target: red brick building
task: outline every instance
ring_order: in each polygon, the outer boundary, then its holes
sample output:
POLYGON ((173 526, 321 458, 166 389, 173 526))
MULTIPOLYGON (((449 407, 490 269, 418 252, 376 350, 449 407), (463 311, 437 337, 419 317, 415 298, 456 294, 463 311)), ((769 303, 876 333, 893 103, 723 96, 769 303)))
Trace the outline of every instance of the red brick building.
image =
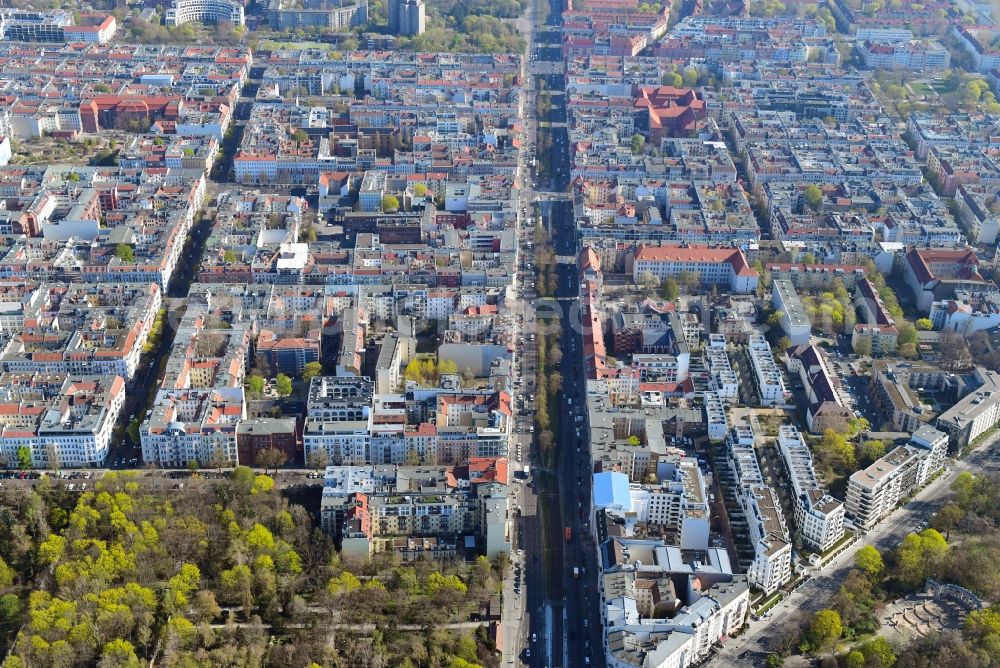
POLYGON ((669 86, 636 86, 633 92, 634 101, 633 105, 636 112, 636 126, 648 133, 648 141, 657 145, 662 137, 681 136, 697 130, 699 122, 706 117, 706 105, 694 89, 680 88, 669 86))
POLYGON ((238 460, 241 465, 252 466, 257 465, 257 457, 260 452, 272 448, 276 449, 285 454, 288 463, 303 464, 303 458, 299 444, 299 432, 296 418, 259 418, 240 422, 237 428, 237 444, 238 460))
POLYGON ((123 128, 132 120, 142 123, 146 119, 149 123, 161 119, 175 122, 183 109, 184 101, 180 96, 137 96, 101 95, 81 102, 80 107, 81 127, 86 132, 97 132, 102 128, 123 128))

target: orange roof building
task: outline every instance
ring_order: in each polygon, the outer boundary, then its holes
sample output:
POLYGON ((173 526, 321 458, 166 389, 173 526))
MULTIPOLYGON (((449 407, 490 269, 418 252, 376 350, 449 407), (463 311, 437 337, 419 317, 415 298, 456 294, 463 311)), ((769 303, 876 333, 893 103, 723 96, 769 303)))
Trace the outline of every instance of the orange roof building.
POLYGON ((650 140, 656 142, 663 137, 685 135, 696 130, 699 122, 705 118, 706 112, 705 101, 699 97, 695 89, 679 88, 668 86, 636 86, 633 92, 634 101, 633 106, 636 111, 636 124, 638 128, 647 132, 650 140))
POLYGON ((750 266, 742 250, 738 248, 715 248, 697 245, 682 246, 640 246, 635 254, 633 262, 633 278, 637 281, 645 275, 649 274, 661 281, 666 278, 678 278, 682 272, 693 273, 697 275, 702 285, 721 285, 736 293, 746 294, 755 291, 759 278, 758 272, 750 266))

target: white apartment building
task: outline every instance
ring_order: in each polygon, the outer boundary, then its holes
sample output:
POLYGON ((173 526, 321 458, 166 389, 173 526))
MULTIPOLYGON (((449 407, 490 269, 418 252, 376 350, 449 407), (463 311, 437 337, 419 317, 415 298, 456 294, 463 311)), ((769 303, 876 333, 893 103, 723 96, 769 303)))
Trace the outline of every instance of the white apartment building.
POLYGON ((339 421, 308 418, 303 429, 303 448, 306 462, 324 461, 331 465, 363 465, 371 462, 371 430, 370 419, 361 420, 339 421))
POLYGON ((784 425, 779 428, 778 445, 793 487, 795 498, 795 523, 805 545, 815 551, 821 553, 829 549, 844 536, 844 503, 829 495, 822 487, 815 473, 811 452, 799 432, 794 426, 784 425))
POLYGON ((993 292, 973 292, 966 290, 955 290, 954 295, 948 298, 935 301, 931 304, 929 318, 932 322, 935 330, 957 333, 966 337, 983 330, 991 329, 1000 324, 1000 294, 993 292))
POLYGON ((712 391, 704 393, 704 404, 708 437, 712 440, 724 440, 729 432, 729 427, 725 405, 719 397, 717 393, 712 391))
POLYGON ((891 28, 858 28, 854 38, 856 42, 866 40, 892 42, 908 41, 913 39, 913 34, 909 29, 891 28))
POLYGON ((849 480, 846 502, 846 514, 858 529, 865 531, 870 529, 895 508, 899 501, 903 489, 909 489, 911 485, 906 481, 906 477, 915 477, 916 460, 919 456, 917 452, 904 446, 900 446, 888 453, 865 469, 854 473, 849 480))
POLYGON ((753 446, 754 434, 749 424, 744 422, 731 428, 729 442, 729 463, 737 481, 737 499, 745 515, 755 555, 747 571, 749 583, 754 587, 770 594, 791 577, 791 542, 779 502, 772 489, 765 484, 753 446))
POLYGON ((914 40, 897 42, 866 40, 857 43, 856 48, 865 66, 871 69, 909 70, 920 71, 934 71, 948 69, 950 62, 950 52, 937 41, 918 41, 914 40))
POLYGON ((997 425, 1000 420, 1000 374, 978 367, 975 372, 982 385, 975 391, 968 394, 937 418, 936 426, 950 436, 952 449, 957 450, 963 448, 997 425))
POLYGON ((607 614, 616 624, 615 628, 608 630, 605 641, 608 650, 607 667, 612 668, 686 668, 707 658, 718 639, 733 634, 742 627, 749 605, 749 590, 744 582, 735 579, 741 576, 733 576, 735 581, 713 587, 692 604, 684 607, 677 616, 659 623, 643 621, 633 598, 625 598, 609 601, 607 614))
POLYGON ((174 0, 166 10, 164 20, 166 25, 174 27, 190 22, 201 22, 212 23, 222 20, 229 21, 235 26, 243 26, 245 22, 244 8, 242 4, 233 0, 174 0))
POLYGON ((947 453, 949 439, 947 434, 928 425, 922 425, 911 437, 910 443, 896 448, 863 470, 852 475, 848 485, 846 511, 847 515, 859 529, 868 530, 893 511, 902 497, 927 483, 932 475, 943 467, 947 453))
POLYGON ((620 516, 628 527, 638 524, 645 524, 658 529, 676 532, 679 536, 682 549, 693 550, 707 550, 709 546, 710 518, 704 478, 696 459, 683 457, 661 461, 658 467, 658 477, 661 481, 656 485, 629 484, 629 508, 604 506, 605 512, 620 516))
POLYGON ((785 279, 773 281, 772 290, 772 303, 776 311, 782 314, 779 323, 783 331, 788 337, 792 345, 801 345, 809 342, 811 331, 811 324, 801 300, 796 291, 792 281, 785 279))
POLYGON ((1000 218, 987 203, 988 199, 979 189, 961 183, 958 187, 955 199, 960 206, 959 211, 959 217, 966 225, 970 242, 976 244, 990 245, 996 243, 998 231, 1000 231, 1000 218))
POLYGON ((772 593, 791 578, 791 562, 792 546, 777 496, 773 489, 765 485, 754 485, 742 489, 741 500, 748 522, 755 555, 747 574, 750 584, 768 594, 772 593))
POLYGON ((481 459, 466 461, 455 467, 382 465, 362 466, 327 466, 320 508, 321 528, 337 537, 338 533, 345 538, 356 529, 359 535, 353 537, 366 544, 365 553, 370 557, 373 552, 391 548, 393 538, 400 536, 423 536, 456 537, 474 534, 481 539, 486 556, 493 559, 501 552, 510 553, 508 538, 507 466, 504 460, 481 459), (345 530, 345 521, 353 518, 361 521, 345 530))
POLYGON ((366 378, 326 376, 317 376, 311 380, 307 404, 307 417, 333 421, 362 421, 367 420, 372 410, 374 393, 372 381, 366 378))
POLYGON ((729 404, 735 403, 739 397, 739 389, 738 378, 732 368, 726 349, 726 340, 723 334, 710 334, 709 343, 705 351, 705 357, 709 372, 709 389, 713 391, 719 399, 729 404))
POLYGON ((971 55, 975 70, 981 72, 988 72, 995 68, 1000 67, 1000 51, 990 47, 982 42, 990 41, 993 33, 989 30, 980 31, 975 28, 955 27, 951 31, 959 40, 959 44, 971 55))
POLYGON ((745 576, 733 574, 724 550, 713 548, 701 552, 687 553, 675 546, 667 546, 661 540, 616 538, 610 543, 599 581, 606 665, 615 668, 686 668, 707 659, 715 646, 741 629, 749 608, 749 590, 745 576), (664 616, 658 604, 667 604, 677 609, 669 616, 664 616))
POLYGON ((24 446, 30 450, 32 467, 50 468, 98 465, 107 457, 117 418, 125 400, 125 382, 121 376, 77 376, 65 377, 57 394, 50 400, 40 402, 22 399, 14 388, 3 388, 0 400, 0 459, 6 466, 18 466, 18 450, 24 446))
POLYGON ((754 374, 754 378, 761 405, 770 406, 786 403, 788 395, 780 370, 774 359, 770 346, 763 335, 755 334, 750 337, 747 350, 754 374))
POLYGON ((203 467, 232 465, 238 462, 236 431, 238 424, 247 418, 243 388, 189 389, 184 390, 162 389, 158 392, 151 415, 145 419, 140 429, 143 462, 169 467, 182 467, 194 462, 203 467))
POLYGON ((639 369, 641 381, 658 381, 674 383, 686 380, 689 375, 690 354, 685 346, 681 346, 678 355, 660 354, 634 354, 632 358, 633 366, 639 369))
POLYGON ((100 24, 95 23, 91 25, 77 25, 64 28, 64 36, 68 42, 74 42, 107 44, 114 36, 117 30, 117 19, 113 16, 109 15, 104 17, 100 24))
POLYGON ((924 423, 911 436, 909 445, 925 452, 914 484, 919 487, 926 483, 932 475, 944 467, 947 457, 949 441, 947 434, 924 423))

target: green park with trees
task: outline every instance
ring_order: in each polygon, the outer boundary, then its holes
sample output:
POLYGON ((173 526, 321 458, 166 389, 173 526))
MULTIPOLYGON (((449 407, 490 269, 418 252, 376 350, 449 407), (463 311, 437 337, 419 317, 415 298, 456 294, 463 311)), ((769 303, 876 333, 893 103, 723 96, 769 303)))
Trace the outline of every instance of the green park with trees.
POLYGON ((482 609, 499 588, 506 562, 418 562, 405 565, 379 554, 370 565, 342 560, 328 537, 318 530, 309 512, 285 498, 269 476, 238 466, 226 480, 194 480, 183 489, 160 489, 136 472, 109 472, 84 494, 72 493, 61 483, 45 477, 31 490, 0 490, 0 511, 6 531, 0 532, 0 647, 9 668, 95 666, 117 668, 156 665, 184 667, 225 666, 323 667, 390 666, 469 668, 497 666, 484 629, 448 629, 446 623, 467 620, 470 613, 482 609))
POLYGON ((795 652, 821 658, 821 664, 866 668, 938 668, 988 668, 1000 665, 1000 590, 1000 484, 1000 476, 962 472, 951 485, 953 497, 933 515, 928 528, 907 535, 894 549, 883 554, 869 544, 856 552, 853 566, 826 607, 795 623, 781 634, 779 651, 767 658, 768 666, 781 665, 782 657, 795 652), (923 590, 928 578, 965 587, 986 602, 982 610, 971 610, 957 628, 942 628, 905 643, 878 635, 881 615, 888 603, 923 590))

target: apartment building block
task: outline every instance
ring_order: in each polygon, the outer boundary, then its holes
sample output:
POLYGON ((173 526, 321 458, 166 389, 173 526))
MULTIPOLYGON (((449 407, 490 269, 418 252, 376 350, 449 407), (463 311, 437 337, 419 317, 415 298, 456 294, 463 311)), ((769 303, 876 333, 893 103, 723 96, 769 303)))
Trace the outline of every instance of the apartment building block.
POLYGON ((238 462, 237 427, 247 417, 243 388, 225 388, 176 390, 162 389, 158 391, 151 413, 142 423, 140 433, 143 461, 167 467, 186 467, 192 462, 201 467, 231 466, 238 462))
POLYGON ((773 280, 772 285, 772 303, 776 312, 780 312, 781 316, 779 323, 782 330, 789 339, 792 345, 799 345, 808 343, 811 333, 812 326, 801 299, 798 295, 791 281, 781 280, 773 280))
POLYGON ((947 69, 950 64, 950 54, 946 48, 936 41, 891 41, 867 39, 856 43, 856 49, 866 67, 874 69, 907 70, 925 72, 933 72, 947 69))
POLYGON ((492 559, 502 552, 510 553, 510 543, 507 510, 508 464, 504 458, 474 458, 448 467, 376 466, 331 466, 327 468, 320 509, 321 527, 339 542, 350 540, 350 549, 368 559, 375 553, 393 549, 392 539, 399 537, 431 537, 460 539, 474 535, 483 553, 492 559), (357 517, 359 507, 364 517, 357 517))
POLYGON ((792 485, 795 497, 795 525, 801 536, 804 545, 818 553, 825 552, 834 546, 844 535, 844 503, 828 494, 822 487, 813 467, 812 455, 797 429, 789 424, 779 427, 778 446, 792 485))
POLYGON ((729 432, 729 425, 726 413, 726 408, 723 402, 715 392, 706 392, 704 395, 704 406, 706 418, 707 435, 709 439, 718 441, 725 439, 729 432))
POLYGON ((981 385, 973 391, 964 396, 950 408, 938 416, 935 423, 938 428, 949 435, 952 451, 961 450, 1000 423, 1000 374, 977 367, 975 374, 981 385))
POLYGON ((754 434, 749 424, 745 422, 733 426, 727 443, 729 464, 737 483, 737 501, 747 521, 754 557, 747 568, 747 575, 750 585, 769 594, 773 592, 791 577, 791 559, 792 545, 779 501, 774 491, 765 484, 754 448, 754 434))
POLYGON ((810 433, 821 434, 829 429, 839 432, 844 432, 853 416, 851 410, 845 405, 825 355, 819 347, 810 344, 797 347, 789 351, 787 367, 790 373, 797 373, 805 390, 808 401, 806 417, 810 433))
POLYGON ((108 455, 116 422, 125 400, 125 380, 119 375, 102 375, 5 373, 0 376, 2 387, 0 391, 0 458, 9 467, 20 466, 20 449, 27 448, 32 466, 42 468, 101 466, 108 455))
POLYGON ((714 249, 702 246, 640 246, 636 252, 633 262, 633 278, 637 283, 644 274, 650 274, 661 281, 666 278, 676 278, 683 272, 696 275, 703 285, 724 285, 734 292, 744 294, 753 292, 756 288, 758 277, 757 272, 749 265, 743 252, 738 249, 714 249))
POLYGON ((737 402, 739 398, 739 385, 738 378, 731 365, 727 351, 726 337, 721 334, 710 334, 708 345, 705 349, 704 356, 708 366, 709 376, 709 389, 719 399, 729 404, 737 402))
POLYGON ((747 348, 747 353, 754 376, 755 386, 761 405, 769 406, 786 403, 789 395, 779 368, 775 360, 770 346, 763 335, 755 334, 750 336, 747 348))
POLYGON ((932 475, 943 467, 947 451, 948 435, 925 424, 914 433, 909 444, 897 447, 862 471, 854 472, 849 481, 846 502, 846 515, 859 530, 868 531, 896 508, 902 498, 926 483, 932 475))
POLYGON ((679 668, 706 659, 717 641, 741 628, 749 611, 749 588, 745 575, 734 575, 723 550, 712 548, 706 551, 682 552, 680 547, 665 545, 659 539, 615 538, 601 546, 602 571, 598 581, 608 666, 615 668, 679 668))

